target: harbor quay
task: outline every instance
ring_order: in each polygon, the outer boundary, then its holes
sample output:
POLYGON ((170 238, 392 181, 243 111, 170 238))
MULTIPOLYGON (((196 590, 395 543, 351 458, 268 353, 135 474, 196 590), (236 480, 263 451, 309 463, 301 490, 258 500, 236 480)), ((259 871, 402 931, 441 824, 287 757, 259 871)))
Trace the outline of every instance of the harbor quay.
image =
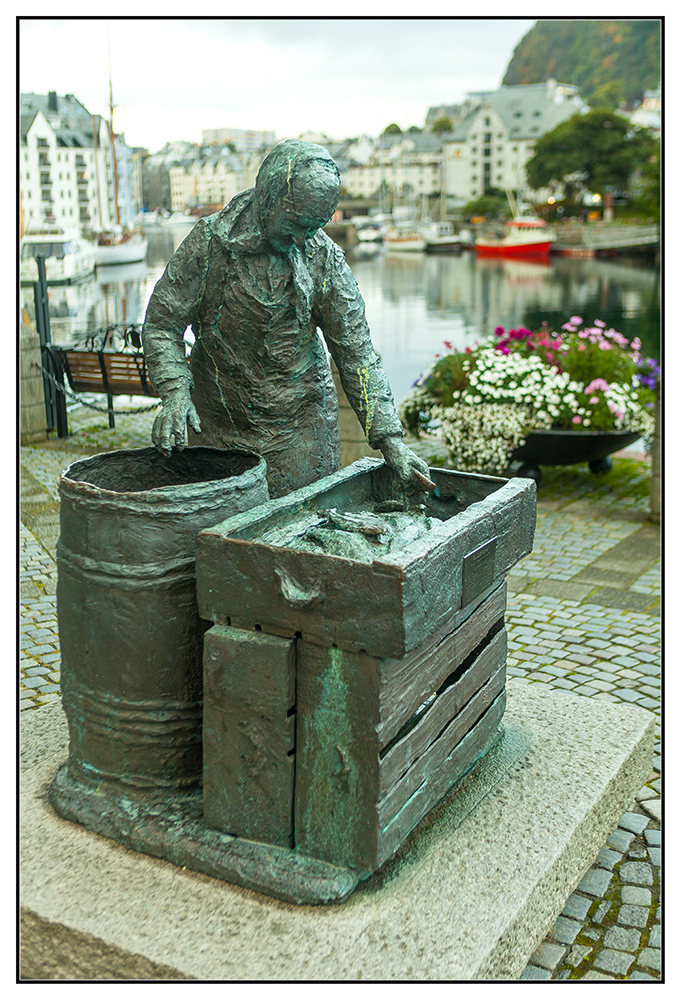
MULTIPOLYGON (((508 675, 516 685, 543 685, 581 698, 636 705, 655 716, 655 743, 652 772, 608 836, 593 863, 564 904, 562 912, 532 955, 520 978, 524 980, 658 981, 662 978, 660 881, 661 877, 660 608, 660 530, 648 517, 649 460, 637 451, 616 454, 611 472, 594 476, 585 465, 545 470, 537 501, 537 525, 533 551, 514 567, 507 578, 508 675)), ((109 429, 104 415, 81 407, 69 413, 70 437, 34 443, 21 449, 20 599, 20 712, 37 712, 60 701, 60 653, 56 604, 56 548, 59 532, 59 474, 80 457, 123 448, 149 447, 153 413, 147 401, 117 399, 116 429, 109 429), (124 412, 137 403, 137 412, 124 412)), ((423 457, 430 458, 429 442, 409 442, 423 457)))

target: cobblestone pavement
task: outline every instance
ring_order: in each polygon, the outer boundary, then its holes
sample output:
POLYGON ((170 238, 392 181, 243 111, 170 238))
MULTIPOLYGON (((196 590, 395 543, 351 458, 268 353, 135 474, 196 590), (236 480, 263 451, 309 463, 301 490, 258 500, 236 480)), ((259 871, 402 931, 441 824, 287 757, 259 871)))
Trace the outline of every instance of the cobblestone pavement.
MULTIPOLYGON (((661 973, 660 871, 661 867, 660 629, 660 571, 659 528, 647 520, 649 463, 625 455, 615 458, 612 472, 594 477, 585 466, 547 470, 539 492, 536 539, 533 552, 509 573, 507 623, 509 638, 508 674, 526 682, 548 684, 583 697, 637 704, 657 715, 655 755, 651 775, 566 903, 556 923, 531 958, 521 977, 525 980, 660 980, 661 973)), ((35 709, 59 698, 60 660, 56 613, 56 543, 58 531, 58 478, 62 469, 81 456, 115 448, 148 446, 154 412, 116 416, 117 429, 109 430, 102 418, 78 411, 70 415, 72 437, 22 449, 21 602, 20 708, 35 709)))

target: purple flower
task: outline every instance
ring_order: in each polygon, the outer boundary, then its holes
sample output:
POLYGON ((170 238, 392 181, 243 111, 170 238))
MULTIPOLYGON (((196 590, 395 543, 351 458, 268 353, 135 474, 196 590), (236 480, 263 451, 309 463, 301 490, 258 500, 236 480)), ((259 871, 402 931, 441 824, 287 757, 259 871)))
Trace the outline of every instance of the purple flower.
POLYGON ((503 336, 505 332, 505 328, 502 326, 497 326, 494 332, 497 337, 499 337, 503 336))
POLYGON ((574 325, 577 326, 581 325, 583 322, 583 318, 578 316, 574 316, 572 317, 571 317, 569 322, 574 325))

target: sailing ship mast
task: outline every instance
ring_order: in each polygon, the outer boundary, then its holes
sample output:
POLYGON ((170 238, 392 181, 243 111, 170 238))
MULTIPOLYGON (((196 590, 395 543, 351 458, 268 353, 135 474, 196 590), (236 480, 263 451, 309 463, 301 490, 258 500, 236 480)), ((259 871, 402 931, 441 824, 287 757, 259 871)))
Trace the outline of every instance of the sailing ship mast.
POLYGON ((116 224, 120 227, 120 214, 118 192, 118 178, 114 128, 113 127, 113 98, 112 83, 111 60, 110 33, 109 25, 107 24, 108 53, 109 65, 109 99, 110 121, 110 132, 113 160, 114 203, 115 203, 116 224))

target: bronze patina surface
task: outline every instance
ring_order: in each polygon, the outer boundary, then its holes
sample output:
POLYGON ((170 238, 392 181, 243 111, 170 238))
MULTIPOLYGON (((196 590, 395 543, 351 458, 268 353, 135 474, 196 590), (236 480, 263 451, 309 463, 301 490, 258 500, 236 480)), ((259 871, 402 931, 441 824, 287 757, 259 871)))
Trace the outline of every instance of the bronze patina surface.
POLYGON ((200 220, 175 252, 149 301, 142 338, 151 380, 164 405, 153 429, 153 442, 163 451, 183 444, 188 421, 190 441, 223 447, 239 444, 264 456, 271 496, 279 496, 316 481, 341 467, 337 398, 320 331, 339 372, 344 389, 372 447, 377 448, 410 488, 423 490, 416 477, 427 474, 427 466, 402 443, 402 430, 385 372, 371 342, 362 296, 341 249, 320 228, 333 216, 340 192, 339 168, 323 147, 295 139, 279 143, 263 161, 254 188, 237 195, 220 213, 200 220), (196 340, 187 363, 183 334, 191 325, 196 340))

